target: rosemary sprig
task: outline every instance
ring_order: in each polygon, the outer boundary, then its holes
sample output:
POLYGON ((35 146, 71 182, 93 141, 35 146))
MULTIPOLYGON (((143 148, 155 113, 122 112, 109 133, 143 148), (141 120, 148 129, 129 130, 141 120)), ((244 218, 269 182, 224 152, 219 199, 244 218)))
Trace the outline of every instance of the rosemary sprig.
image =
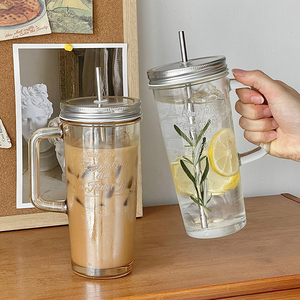
POLYGON ((195 190, 195 196, 190 196, 191 200, 197 204, 209 210, 210 210, 207 206, 211 198, 206 199, 207 191, 207 185, 205 181, 207 177, 209 170, 209 163, 207 155, 203 155, 202 156, 206 141, 206 137, 204 135, 210 124, 210 119, 208 121, 199 134, 196 140, 191 140, 178 126, 174 125, 176 132, 189 144, 185 147, 191 147, 192 153, 191 159, 184 156, 180 160, 180 164, 183 170, 187 176, 192 182, 194 186, 195 190), (200 165, 203 160, 205 160, 205 165, 204 170, 201 170, 200 165), (192 168, 188 168, 188 164, 192 166, 192 168), (192 169, 192 171, 189 170, 192 169))

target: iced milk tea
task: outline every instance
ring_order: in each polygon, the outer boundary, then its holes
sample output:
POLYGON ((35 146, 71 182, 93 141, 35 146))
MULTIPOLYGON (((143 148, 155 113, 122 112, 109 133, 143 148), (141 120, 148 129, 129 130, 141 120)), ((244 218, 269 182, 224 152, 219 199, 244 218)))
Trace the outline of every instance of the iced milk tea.
POLYGON ((130 271, 133 258, 134 234, 135 229, 137 181, 137 145, 111 149, 89 149, 72 145, 65 143, 66 163, 67 196, 69 223, 70 227, 71 257, 74 271, 87 274, 91 272, 92 276, 110 274, 110 270, 117 268, 122 268, 130 271))

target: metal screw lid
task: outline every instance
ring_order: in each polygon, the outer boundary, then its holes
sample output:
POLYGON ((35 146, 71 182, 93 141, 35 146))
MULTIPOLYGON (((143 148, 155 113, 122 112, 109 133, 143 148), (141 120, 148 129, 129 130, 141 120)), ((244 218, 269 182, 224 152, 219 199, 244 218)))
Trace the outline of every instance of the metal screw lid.
POLYGON ((103 96, 101 106, 99 106, 97 97, 88 97, 76 98, 65 100, 60 103, 60 117, 62 120, 95 124, 98 123, 105 123, 131 121, 138 118, 142 116, 141 107, 141 103, 139 99, 127 97, 119 96, 103 96))
POLYGON ((209 56, 211 57, 206 57, 191 59, 186 62, 182 62, 182 61, 169 64, 150 69, 147 73, 149 81, 149 88, 155 89, 184 84, 198 82, 202 82, 214 80, 228 75, 228 70, 225 56, 209 56))

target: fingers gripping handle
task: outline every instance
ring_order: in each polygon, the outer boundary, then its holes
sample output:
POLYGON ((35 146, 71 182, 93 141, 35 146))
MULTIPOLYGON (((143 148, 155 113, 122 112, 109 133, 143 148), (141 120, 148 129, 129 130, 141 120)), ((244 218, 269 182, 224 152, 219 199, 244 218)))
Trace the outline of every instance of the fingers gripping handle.
MULTIPOLYGON (((251 162, 252 162, 265 156, 268 152, 267 150, 266 152, 266 147, 257 147, 249 151, 245 152, 239 154, 240 164, 241 165, 251 162)), ((235 79, 229 79, 229 89, 231 92, 232 88, 232 83, 237 86, 237 85, 240 87, 246 87, 240 83, 235 79)), ((264 145, 267 146, 269 145, 264 145)))
POLYGON ((35 131, 31 137, 29 141, 29 151, 28 155, 29 163, 29 193, 30 199, 33 205, 38 208, 44 210, 48 211, 57 212, 67 213, 67 207, 66 200, 54 201, 48 200, 44 200, 40 195, 40 183, 39 166, 40 162, 39 153, 40 143, 43 139, 50 138, 56 138, 62 136, 62 129, 59 127, 50 127, 48 128, 42 128, 35 131))

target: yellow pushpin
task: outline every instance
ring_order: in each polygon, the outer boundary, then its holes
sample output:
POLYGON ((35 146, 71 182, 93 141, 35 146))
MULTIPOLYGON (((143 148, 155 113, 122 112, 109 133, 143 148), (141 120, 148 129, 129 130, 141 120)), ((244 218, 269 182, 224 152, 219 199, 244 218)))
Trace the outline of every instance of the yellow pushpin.
POLYGON ((72 45, 68 44, 65 44, 64 49, 67 51, 72 51, 73 49, 72 45))

